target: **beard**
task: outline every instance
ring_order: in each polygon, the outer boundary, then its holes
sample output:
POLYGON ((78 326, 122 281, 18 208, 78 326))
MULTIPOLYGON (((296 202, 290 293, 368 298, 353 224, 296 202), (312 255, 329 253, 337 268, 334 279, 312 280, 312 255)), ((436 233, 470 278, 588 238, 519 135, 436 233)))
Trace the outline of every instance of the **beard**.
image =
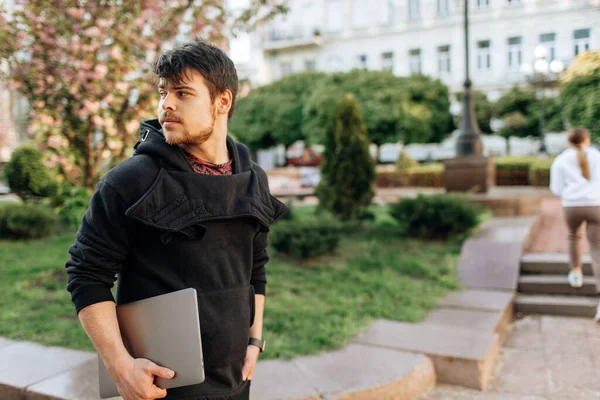
POLYGON ((200 145, 206 142, 212 135, 214 131, 214 118, 210 126, 200 131, 195 132, 191 133, 185 128, 181 128, 175 131, 168 131, 165 129, 163 129, 163 133, 166 143, 173 145, 200 145))
POLYGON ((174 130, 169 131, 163 127, 163 133, 166 143, 173 145, 200 145, 204 143, 213 135, 216 117, 214 110, 211 114, 211 121, 209 126, 199 131, 190 132, 181 121, 174 130))

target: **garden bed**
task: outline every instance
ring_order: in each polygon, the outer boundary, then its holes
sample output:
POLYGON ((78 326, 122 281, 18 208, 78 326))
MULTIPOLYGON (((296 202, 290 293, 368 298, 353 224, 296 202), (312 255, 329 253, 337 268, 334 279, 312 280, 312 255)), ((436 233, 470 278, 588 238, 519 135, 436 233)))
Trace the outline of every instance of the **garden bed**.
MULTIPOLYGON (((549 171, 553 158, 543 159, 532 157, 500 157, 495 159, 496 175, 496 186, 526 186, 547 187, 549 184, 549 171)), ((376 187, 431 187, 438 188, 443 187, 444 164, 440 163, 431 163, 412 167, 404 171, 398 171, 390 169, 377 173, 376 187)))
MULTIPOLYGON (((377 220, 367 225, 358 233, 343 238, 336 254, 300 262, 274 253, 271 262, 267 265, 268 279, 264 335, 270 344, 268 350, 261 358, 286 358, 340 347, 373 320, 379 318, 415 322, 424 318, 429 310, 435 307, 438 298, 458 286, 455 269, 460 247, 457 242, 422 242, 400 236, 400 226, 387 214, 387 207, 373 207, 377 220)), ((68 248, 73 242, 74 232, 42 240, 13 242, 0 241, 0 288, 0 336, 78 349, 94 350, 79 324, 66 287, 66 275, 64 264, 68 257, 68 248)), ((313 207, 294 206, 295 219, 313 213, 313 207)))

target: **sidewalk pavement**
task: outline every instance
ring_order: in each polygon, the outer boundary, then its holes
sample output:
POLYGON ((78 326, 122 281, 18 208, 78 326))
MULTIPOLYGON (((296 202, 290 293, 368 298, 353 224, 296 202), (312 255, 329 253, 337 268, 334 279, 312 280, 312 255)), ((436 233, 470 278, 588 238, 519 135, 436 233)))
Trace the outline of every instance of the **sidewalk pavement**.
POLYGON ((547 316, 534 316, 515 321, 501 352, 501 356, 494 376, 491 380, 488 389, 484 392, 454 386, 442 385, 421 396, 417 400, 587 400, 600 399, 600 326, 589 319, 547 316))
MULTIPOLYGON (((560 198, 554 197, 547 197, 542 199, 541 209, 542 225, 540 230, 527 252, 542 253, 568 253, 568 243, 567 238, 568 230, 560 198)), ((582 249, 584 253, 589 252, 589 245, 584 232, 582 239, 582 249)))

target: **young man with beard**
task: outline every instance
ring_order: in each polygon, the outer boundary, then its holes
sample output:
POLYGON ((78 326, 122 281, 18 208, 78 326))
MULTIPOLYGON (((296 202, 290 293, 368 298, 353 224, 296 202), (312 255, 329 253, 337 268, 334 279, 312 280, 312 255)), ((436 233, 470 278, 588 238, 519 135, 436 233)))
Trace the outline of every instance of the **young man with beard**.
POLYGON ((267 239, 270 224, 287 211, 286 206, 270 195, 266 173, 250 160, 248 148, 227 135, 228 120, 232 116, 238 81, 234 64, 220 49, 201 41, 182 45, 161 55, 152 68, 158 80, 158 120, 142 121, 140 141, 136 144, 134 156, 118 165, 101 180, 85 214, 67 263, 68 285, 81 324, 93 343, 125 400, 165 398, 182 399, 248 399, 250 382, 259 354, 264 348, 262 325, 266 283, 267 239), (120 335, 111 289, 118 273, 117 304, 123 304, 192 287, 197 289, 206 380, 200 384, 164 390, 153 384, 155 375, 169 379, 174 373, 145 359, 134 359, 127 353, 120 335))

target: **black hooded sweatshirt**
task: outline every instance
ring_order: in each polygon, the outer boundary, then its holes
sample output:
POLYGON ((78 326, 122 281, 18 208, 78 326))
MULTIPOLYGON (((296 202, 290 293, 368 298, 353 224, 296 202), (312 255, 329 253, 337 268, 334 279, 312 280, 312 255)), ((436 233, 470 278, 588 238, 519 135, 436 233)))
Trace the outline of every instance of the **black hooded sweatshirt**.
POLYGON ((166 144, 158 120, 142 121, 140 135, 134 155, 114 168, 101 179, 85 213, 67 262, 68 288, 77 311, 95 303, 114 300, 110 290, 118 276, 117 305, 123 304, 192 287, 197 291, 206 380, 202 384, 169 389, 167 398, 205 400, 229 399, 245 389, 241 373, 248 343, 249 329, 254 319, 254 294, 265 294, 266 277, 265 266, 269 259, 266 247, 269 226, 287 211, 287 207, 270 195, 266 173, 256 164, 250 161, 248 148, 227 137, 228 151, 233 160, 233 175, 212 176, 195 173, 179 147, 166 144))

